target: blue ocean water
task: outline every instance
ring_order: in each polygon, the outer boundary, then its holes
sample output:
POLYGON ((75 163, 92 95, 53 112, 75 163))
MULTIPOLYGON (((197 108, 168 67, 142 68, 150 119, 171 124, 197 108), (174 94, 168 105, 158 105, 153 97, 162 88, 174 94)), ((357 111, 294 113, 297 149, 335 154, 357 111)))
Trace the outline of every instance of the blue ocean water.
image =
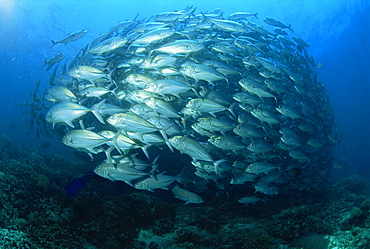
MULTIPOLYGON (((237 11, 258 12, 261 18, 271 16, 291 25, 297 37, 304 39, 310 46, 309 53, 314 57, 316 64, 322 65, 318 70, 318 77, 326 87, 335 110, 336 120, 344 136, 337 152, 339 158, 346 157, 345 168, 335 174, 346 174, 355 173, 369 175, 367 168, 369 159, 370 137, 369 121, 370 115, 368 108, 370 103, 368 96, 370 83, 369 36, 370 31, 369 4, 367 0, 280 1, 189 1, 185 2, 169 1, 136 1, 132 3, 125 1, 51 1, 23 1, 1 0, 0 5, 0 104, 2 108, 0 115, 0 131, 8 134, 29 147, 39 147, 45 138, 37 138, 30 130, 28 116, 21 113, 25 110, 17 105, 31 100, 29 95, 34 89, 37 80, 41 79, 40 92, 47 87, 48 78, 52 70, 48 72, 41 68, 44 60, 62 51, 70 61, 78 51, 97 36, 107 31, 118 22, 132 19, 138 14, 142 18, 163 12, 182 9, 189 5, 195 6, 200 13, 217 8, 221 8, 225 16, 237 11), (57 45, 50 49, 51 40, 59 39, 70 33, 84 29, 89 32, 85 37, 65 46, 57 45)), ((54 140, 50 149, 61 152, 68 149, 54 140)))

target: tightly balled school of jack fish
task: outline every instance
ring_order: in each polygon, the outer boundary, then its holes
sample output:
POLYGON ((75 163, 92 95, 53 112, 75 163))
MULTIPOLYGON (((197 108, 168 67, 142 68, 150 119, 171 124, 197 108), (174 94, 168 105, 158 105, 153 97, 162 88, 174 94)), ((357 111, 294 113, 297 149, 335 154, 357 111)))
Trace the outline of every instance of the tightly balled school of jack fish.
MULTIPOLYGON (((195 8, 189 7, 181 11, 165 12, 144 20, 125 21, 116 25, 108 32, 99 36, 77 54, 52 83, 45 98, 54 104, 46 113, 46 120, 64 131, 63 144, 87 153, 92 157, 98 153, 106 153, 106 159, 93 171, 100 176, 115 181, 123 181, 140 190, 171 189, 175 196, 188 203, 202 203, 201 189, 205 187, 232 191, 235 186, 253 186, 255 191, 240 198, 239 202, 247 204, 256 202, 268 195, 275 195, 282 189, 291 188, 303 190, 313 187, 327 175, 333 163, 332 149, 340 143, 340 133, 334 121, 334 113, 323 84, 317 80, 316 66, 305 41, 294 36, 291 27, 274 18, 267 17, 263 20, 267 28, 251 21, 259 21, 256 13, 237 12, 226 17, 219 9, 197 14, 195 8), (181 151, 180 158, 187 157, 190 162, 179 167, 178 175, 170 175, 165 172, 177 162, 170 162, 158 165, 157 158, 181 151), (162 148, 153 153, 152 146, 162 148), (146 155, 141 157, 136 154, 142 151, 146 155)), ((84 36, 87 31, 81 30, 53 43, 68 43, 84 36)), ((65 57, 59 54, 44 63, 51 66, 65 57)))

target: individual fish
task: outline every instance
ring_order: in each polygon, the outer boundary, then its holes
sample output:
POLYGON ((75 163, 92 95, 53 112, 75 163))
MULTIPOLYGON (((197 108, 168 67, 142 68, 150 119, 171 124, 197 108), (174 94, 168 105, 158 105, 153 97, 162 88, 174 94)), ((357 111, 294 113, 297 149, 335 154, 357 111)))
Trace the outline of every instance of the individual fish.
POLYGON ((289 134, 282 134, 284 135, 280 138, 282 142, 283 142, 289 146, 292 147, 300 147, 301 149, 302 145, 302 144, 298 136, 297 135, 289 134))
POLYGON ((293 158, 298 160, 299 162, 304 163, 310 163, 311 161, 310 159, 302 149, 294 149, 290 151, 289 150, 289 155, 293 158))
POLYGON ((131 21, 132 20, 129 20, 117 23, 117 24, 110 29, 109 34, 116 32, 117 32, 123 29, 124 30, 126 30, 130 28, 135 28, 135 24, 136 26, 138 23, 138 21, 135 21, 136 17, 135 18, 135 19, 131 21))
POLYGON ((242 33, 247 31, 247 29, 241 24, 237 22, 230 20, 215 19, 211 19, 211 22, 217 26, 217 27, 223 31, 235 32, 239 32, 242 33))
POLYGON ((212 49, 218 52, 226 54, 235 54, 239 52, 240 52, 233 44, 226 42, 222 41, 224 42, 218 42, 210 46, 211 48, 212 49))
POLYGON ((171 120, 165 117, 155 116, 151 117, 147 120, 147 121, 151 123, 156 127, 161 130, 165 130, 166 134, 172 137, 178 135, 182 135, 183 133, 182 129, 174 122, 171 120))
POLYGON ((80 95, 83 97, 88 97, 86 98, 95 97, 101 99, 102 96, 109 93, 115 93, 114 89, 112 90, 110 90, 104 87, 100 86, 91 86, 87 87, 81 91, 80 90, 80 95))
POLYGON ((230 136, 211 136, 207 141, 217 147, 224 150, 230 150, 235 152, 246 148, 246 145, 235 138, 230 136))
POLYGON ((257 154, 261 153, 265 153, 271 151, 275 149, 275 147, 270 144, 270 143, 265 140, 261 138, 258 138, 250 143, 247 148, 248 150, 257 154))
POLYGON ((220 164, 217 169, 217 175, 216 173, 216 169, 214 164, 210 162, 202 161, 198 161, 194 162, 193 160, 192 164, 199 170, 199 169, 208 173, 211 174, 215 173, 216 175, 217 176, 212 176, 213 178, 217 177, 218 180, 220 177, 220 175, 222 175, 227 172, 228 172, 233 169, 232 168, 227 162, 221 163, 220 164))
POLYGON ((209 82, 212 85, 214 85, 213 81, 226 80, 226 77, 213 68, 203 65, 195 63, 185 63, 181 65, 181 67, 180 72, 189 77, 192 78, 197 81, 202 80, 209 82))
POLYGON ((233 129, 234 127, 234 123, 231 123, 233 122, 227 120, 214 117, 207 117, 203 118, 199 118, 197 122, 194 124, 196 124, 203 129, 205 129, 212 132, 220 132, 224 134, 224 133, 233 129))
POLYGON ((65 86, 65 87, 71 84, 72 84, 73 80, 72 77, 66 74, 62 74, 58 76, 57 75, 55 82, 56 85, 65 86))
POLYGON ((260 180, 259 182, 253 184, 254 187, 256 191, 254 192, 259 192, 264 194, 267 195, 277 195, 278 193, 278 188, 276 186, 270 185, 269 184, 265 182, 260 180))
POLYGON ((136 73, 132 73, 134 74, 130 74, 125 78, 125 82, 126 82, 137 87, 142 89, 145 88, 146 85, 151 82, 154 81, 154 78, 150 77, 152 76, 136 73))
POLYGON ((261 138, 265 136, 266 135, 262 130, 251 125, 247 123, 243 123, 236 126, 233 130, 235 134, 241 137, 246 138, 261 138))
POLYGON ((206 181, 212 180, 217 184, 215 185, 219 186, 218 180, 222 179, 223 177, 215 173, 210 173, 206 171, 201 169, 197 169, 194 174, 198 177, 203 179, 208 180, 206 181))
POLYGON ((288 34, 283 28, 275 27, 274 30, 277 34, 282 35, 288 35, 288 34))
POLYGON ((90 83, 94 83, 94 79, 95 80, 102 78, 108 78, 108 75, 106 74, 101 70, 100 69, 89 66, 77 66, 73 68, 67 73, 72 77, 81 80, 86 80, 92 82, 90 83))
POLYGON ((200 160, 210 162, 214 162, 214 161, 211 156, 205 148, 198 142, 197 141, 184 136, 175 136, 169 139, 169 140, 173 147, 180 151, 182 153, 189 155, 193 160, 194 161, 200 160))
POLYGON ((261 84, 252 79, 243 78, 238 82, 241 87, 247 91, 251 93, 256 95, 261 98, 265 97, 268 98, 274 98, 276 101, 276 97, 267 90, 264 85, 261 84))
POLYGON ((94 132, 86 130, 71 130, 65 134, 62 140, 63 143, 68 146, 77 149, 83 149, 93 154, 97 154, 96 146, 97 147, 108 143, 112 141, 111 140, 94 132))
POLYGON ((171 23, 161 22, 147 22, 145 23, 141 23, 136 26, 132 29, 133 32, 140 33, 148 32, 152 30, 161 29, 167 27, 171 25, 171 23))
POLYGON ((127 99, 128 99, 137 103, 144 103, 145 99, 149 98, 153 98, 158 97, 157 94, 144 90, 133 90, 127 94, 127 99))
POLYGON ((44 60, 44 65, 41 67, 45 67, 43 66, 48 65, 46 69, 47 72, 54 64, 55 64, 61 61, 65 56, 63 53, 58 53, 48 60, 44 60))
POLYGON ((292 36, 292 40, 293 40, 297 43, 305 47, 309 47, 309 46, 303 39, 298 37, 292 36))
POLYGON ((138 116, 144 119, 148 119, 152 117, 154 117, 160 115, 152 109, 152 108, 148 106, 144 103, 139 103, 141 104, 136 104, 130 107, 129 112, 130 112, 137 115, 138 116))
POLYGON ((121 47, 127 43, 127 39, 123 37, 113 37, 108 39, 107 39, 96 45, 87 51, 87 52, 95 54, 100 54, 98 55, 105 53, 110 52, 116 49, 121 47))
POLYGON ((116 147, 119 152, 122 151, 128 151, 131 149, 142 148, 144 153, 148 156, 148 151, 147 153, 146 147, 143 147, 137 144, 135 141, 128 137, 122 134, 118 134, 112 131, 108 130, 104 130, 97 133, 100 135, 112 141, 113 142, 107 142, 107 145, 116 147))
POLYGON ((292 31, 293 32, 295 32, 291 29, 291 25, 288 26, 283 23, 280 21, 274 18, 270 17, 266 17, 265 19, 264 17, 264 22, 266 22, 266 23, 271 25, 274 26, 282 28, 286 28, 292 31))
POLYGON ((80 192, 90 180, 95 179, 99 181, 103 179, 103 178, 98 175, 93 171, 85 173, 85 175, 79 178, 73 180, 67 183, 64 187, 64 189, 67 195, 71 197, 75 196, 76 195, 80 192))
POLYGON ((152 50, 160 53, 164 53, 172 55, 182 54, 186 55, 192 53, 197 52, 205 48, 204 47, 201 43, 193 40, 182 39, 178 39, 180 40, 175 40, 175 41, 164 44, 159 47, 152 50))
POLYGON ((154 16, 153 18, 155 21, 162 22, 172 22, 177 20, 181 20, 181 19, 189 16, 195 14, 193 14, 196 8, 194 8, 190 13, 178 11, 174 12, 164 12, 160 14, 154 16))
POLYGON ((137 182, 132 186, 137 189, 144 190, 152 191, 156 189, 163 189, 167 190, 168 189, 167 187, 177 180, 176 176, 167 175, 163 172, 161 173, 154 176, 156 177, 149 177, 141 181, 137 182))
POLYGON ((57 41, 51 40, 52 44, 52 46, 50 48, 54 46, 56 44, 60 43, 64 43, 65 45, 71 42, 75 41, 79 39, 88 33, 87 32, 86 30, 79 30, 81 31, 77 31, 68 35, 62 39, 57 41))
POLYGON ((276 109, 279 113, 283 114, 283 115, 292 119, 298 119, 302 118, 302 115, 294 108, 290 106, 286 105, 281 105, 276 108, 276 109))
POLYGON ((261 26, 249 21, 245 21, 247 22, 243 22, 243 24, 252 30, 258 33, 268 37, 269 36, 273 36, 274 34, 268 31, 261 26))
MULTIPOLYGON (((112 156, 112 162, 116 164, 119 164, 129 166, 137 170, 143 171, 146 170, 151 167, 156 167, 158 166, 156 163, 158 159, 158 157, 155 158, 152 163, 149 163, 146 161, 137 157, 137 152, 136 154, 128 155, 120 155, 112 156)), ((102 161, 105 162, 109 162, 106 160, 102 161)))
POLYGON ((321 139, 317 137, 311 137, 307 140, 307 144, 315 148, 319 148, 324 146, 325 144, 325 142, 321 139))
POLYGON ((262 57, 258 57, 257 55, 256 59, 262 66, 273 73, 275 73, 280 74, 282 71, 279 65, 270 59, 269 59, 262 57))
POLYGON ((255 108, 251 113, 252 115, 260 120, 269 124, 270 126, 280 124, 280 121, 278 117, 275 113, 265 109, 261 108, 255 108))
POLYGON ((154 42, 157 42, 164 39, 169 37, 175 34, 177 32, 176 31, 170 28, 158 28, 150 31, 139 37, 134 41, 131 43, 133 44, 148 45, 154 42))
POLYGON ((234 185, 243 184, 246 182, 254 182, 258 175, 250 173, 244 171, 238 174, 237 174, 231 179, 230 184, 234 185))
POLYGON ((244 92, 238 92, 240 93, 236 93, 233 95, 233 99, 241 103, 246 104, 253 106, 255 106, 261 104, 262 101, 257 96, 249 94, 250 93, 244 92))
POLYGON ((261 176, 260 181, 263 181, 267 183, 281 183, 285 182, 285 180, 282 176, 282 172, 279 169, 279 168, 274 169, 276 170, 270 171, 268 175, 265 175, 261 176))
POLYGON ((243 197, 238 200, 238 202, 246 205, 247 206, 249 204, 255 204, 255 203, 260 201, 261 199, 261 198, 254 196, 245 196, 247 197, 243 197))
POLYGON ((95 168, 94 171, 96 174, 102 177, 112 181, 121 181, 125 182, 130 185, 132 185, 132 181, 142 178, 146 177, 152 174, 151 172, 147 173, 136 169, 132 167, 125 164, 124 164, 102 163, 95 168))
POLYGON ((135 132, 140 133, 148 133, 158 131, 158 128, 144 119, 137 115, 133 113, 129 112, 124 112, 126 113, 118 113, 111 116, 106 120, 107 122, 118 130, 135 132))
POLYGON ((45 97, 46 100, 53 102, 77 102, 77 99, 75 95, 72 91, 67 88, 63 86, 55 85, 50 88, 47 95, 45 97))
POLYGON ((176 109, 169 103, 163 100, 156 98, 151 97, 145 99, 144 102, 148 107, 152 108, 154 112, 159 113, 169 118, 179 118, 181 117, 176 109))
POLYGON ((200 123, 195 123, 191 125, 192 130, 193 130, 199 134, 199 135, 209 137, 211 137, 215 134, 203 128, 198 124, 200 123))
POLYGON ((145 69, 153 69, 158 70, 163 67, 167 67, 172 66, 176 63, 177 59, 176 57, 168 55, 169 54, 159 54, 154 57, 155 58, 151 57, 146 59, 139 65, 140 68, 145 69))
POLYGON ((175 97, 180 98, 179 94, 184 93, 191 89, 192 88, 178 81, 167 79, 169 80, 157 80, 147 83, 143 90, 154 93, 162 95, 167 94, 177 96, 175 97))
POLYGON ((229 20, 233 20, 235 21, 248 18, 248 17, 253 16, 257 19, 258 19, 257 15, 259 14, 257 13, 252 13, 240 12, 237 12, 230 14, 228 17, 229 20))
POLYGON ((221 105, 226 106, 230 105, 230 99, 221 92, 216 90, 204 88, 200 87, 203 89, 200 91, 199 90, 199 95, 205 99, 207 99, 217 103, 221 105))
POLYGON ((198 113, 205 113, 203 112, 209 113, 213 116, 215 116, 215 113, 220 112, 226 110, 228 110, 228 108, 221 105, 213 101, 206 99, 198 98, 194 98, 196 99, 191 99, 186 105, 186 107, 198 113))
POLYGON ((54 105, 47 113, 45 118, 48 123, 53 123, 53 128, 56 123, 64 123, 73 128, 75 127, 72 122, 78 119, 83 116, 89 112, 92 112, 99 121, 104 124, 104 120, 99 111, 102 106, 106 100, 104 98, 99 104, 92 108, 88 108, 79 104, 71 102, 61 102, 54 105))
POLYGON ((217 71, 225 76, 234 75, 234 74, 238 74, 240 73, 231 67, 219 61, 213 60, 207 60, 205 61, 204 61, 200 64, 205 65, 213 68, 217 71))
POLYGON ((266 79, 264 82, 267 87, 272 91, 277 93, 278 94, 283 94, 288 92, 288 91, 278 80, 272 79, 266 79))
POLYGON ((296 44, 291 40, 284 36, 280 35, 279 35, 275 38, 277 39, 283 44, 286 46, 291 46, 296 44))
POLYGON ((204 202, 202 198, 198 195, 194 193, 187 190, 181 188, 176 185, 176 186, 171 189, 172 193, 176 196, 175 197, 183 201, 185 201, 185 204, 192 203, 199 204, 204 202))
POLYGON ((317 131, 317 127, 316 129, 315 126, 308 122, 304 121, 302 121, 298 126, 299 129, 303 131, 308 133, 312 133, 316 131, 317 131))
POLYGON ((267 162, 257 162, 255 163, 249 164, 245 172, 252 174, 268 174, 278 168, 277 166, 271 163, 267 162))

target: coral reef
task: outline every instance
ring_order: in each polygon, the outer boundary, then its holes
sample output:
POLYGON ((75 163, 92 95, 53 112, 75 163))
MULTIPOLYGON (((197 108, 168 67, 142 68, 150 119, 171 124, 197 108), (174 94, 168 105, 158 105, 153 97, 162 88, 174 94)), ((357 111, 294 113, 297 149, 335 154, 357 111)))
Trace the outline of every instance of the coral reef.
POLYGON ((150 192, 137 190, 125 184, 119 184, 108 181, 90 181, 79 195, 71 198, 64 193, 63 187, 66 183, 94 167, 94 162, 70 158, 54 154, 45 154, 21 147, 4 135, 0 135, 0 244, 3 249, 22 248, 105 248, 109 249, 136 248, 158 249, 173 248, 252 248, 259 249, 312 248, 313 243, 322 246, 316 248, 341 249, 364 249, 370 247, 370 196, 365 179, 359 176, 352 176, 337 182, 326 182, 308 191, 285 190, 273 197, 266 198, 257 204, 245 206, 237 202, 237 190, 232 193, 219 192, 216 196, 206 192, 201 194, 207 198, 207 203, 186 205, 170 196, 167 191, 150 192), (225 194, 229 194, 232 198, 223 198, 225 194))

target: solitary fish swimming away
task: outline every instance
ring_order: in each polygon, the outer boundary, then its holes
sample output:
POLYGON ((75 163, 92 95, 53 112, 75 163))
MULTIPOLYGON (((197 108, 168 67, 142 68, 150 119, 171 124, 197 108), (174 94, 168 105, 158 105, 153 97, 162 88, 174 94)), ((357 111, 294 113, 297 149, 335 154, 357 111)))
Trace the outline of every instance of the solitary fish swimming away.
POLYGON ((64 43, 65 45, 71 42, 75 41, 79 39, 88 33, 87 32, 86 30, 79 30, 81 31, 77 31, 68 35, 62 39, 57 41, 51 40, 52 44, 52 46, 50 48, 54 46, 56 44, 60 43, 64 43))
POLYGON ((198 195, 192 192, 181 188, 176 185, 172 190, 171 190, 176 197, 181 200, 187 202, 184 204, 193 203, 198 204, 204 202, 202 198, 198 195))

